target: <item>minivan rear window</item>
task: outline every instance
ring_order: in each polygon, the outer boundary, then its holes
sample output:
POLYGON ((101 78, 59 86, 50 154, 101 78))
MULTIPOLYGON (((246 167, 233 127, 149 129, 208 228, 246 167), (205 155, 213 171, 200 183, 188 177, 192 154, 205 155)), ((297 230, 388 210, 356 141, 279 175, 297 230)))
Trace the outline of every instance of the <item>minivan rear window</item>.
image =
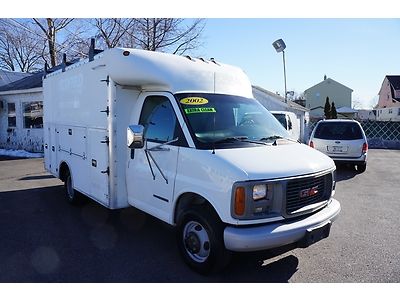
POLYGON ((315 138, 331 140, 348 140, 363 139, 363 138, 360 126, 356 123, 346 122, 328 122, 324 123, 318 123, 314 136, 315 138))

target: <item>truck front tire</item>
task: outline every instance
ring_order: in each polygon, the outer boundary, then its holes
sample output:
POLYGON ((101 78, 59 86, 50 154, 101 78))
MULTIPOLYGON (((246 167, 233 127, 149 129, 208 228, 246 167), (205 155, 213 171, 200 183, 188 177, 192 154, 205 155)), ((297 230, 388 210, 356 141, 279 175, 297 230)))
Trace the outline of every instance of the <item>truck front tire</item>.
POLYGON ((192 269, 201 274, 208 274, 212 272, 217 272, 223 269, 229 263, 230 259, 231 253, 224 248, 223 235, 224 226, 215 212, 207 206, 201 205, 193 207, 182 213, 178 220, 177 229, 177 241, 180 252, 184 260, 192 269))

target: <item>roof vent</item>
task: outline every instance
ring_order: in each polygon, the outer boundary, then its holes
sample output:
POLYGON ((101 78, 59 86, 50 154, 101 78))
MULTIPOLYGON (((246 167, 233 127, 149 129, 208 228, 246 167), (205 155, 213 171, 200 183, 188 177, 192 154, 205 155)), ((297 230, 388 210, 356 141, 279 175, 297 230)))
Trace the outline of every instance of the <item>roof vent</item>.
POLYGON ((219 65, 215 60, 214 58, 210 58, 210 61, 217 65, 219 65))
POLYGON ((190 60, 193 61, 195 60, 193 59, 188 55, 185 56, 185 57, 190 60))

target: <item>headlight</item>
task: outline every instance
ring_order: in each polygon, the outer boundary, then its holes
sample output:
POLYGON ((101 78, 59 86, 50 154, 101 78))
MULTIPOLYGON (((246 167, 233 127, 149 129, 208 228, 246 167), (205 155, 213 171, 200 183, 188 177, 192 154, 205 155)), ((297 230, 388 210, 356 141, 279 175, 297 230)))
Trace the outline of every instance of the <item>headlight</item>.
POLYGON ((253 200, 257 200, 264 199, 266 197, 267 193, 267 186, 263 184, 264 185, 255 185, 253 188, 253 200))

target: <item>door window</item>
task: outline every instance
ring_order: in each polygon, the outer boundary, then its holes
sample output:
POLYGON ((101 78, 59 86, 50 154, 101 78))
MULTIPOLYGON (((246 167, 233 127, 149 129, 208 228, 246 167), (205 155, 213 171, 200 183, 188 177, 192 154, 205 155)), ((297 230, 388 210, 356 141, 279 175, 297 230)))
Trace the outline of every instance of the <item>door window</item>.
POLYGON ((178 124, 177 119, 172 106, 167 97, 161 96, 151 96, 146 98, 143 107, 139 123, 145 127, 144 136, 148 141, 165 143, 172 140, 178 136, 178 128, 180 128, 178 124))

